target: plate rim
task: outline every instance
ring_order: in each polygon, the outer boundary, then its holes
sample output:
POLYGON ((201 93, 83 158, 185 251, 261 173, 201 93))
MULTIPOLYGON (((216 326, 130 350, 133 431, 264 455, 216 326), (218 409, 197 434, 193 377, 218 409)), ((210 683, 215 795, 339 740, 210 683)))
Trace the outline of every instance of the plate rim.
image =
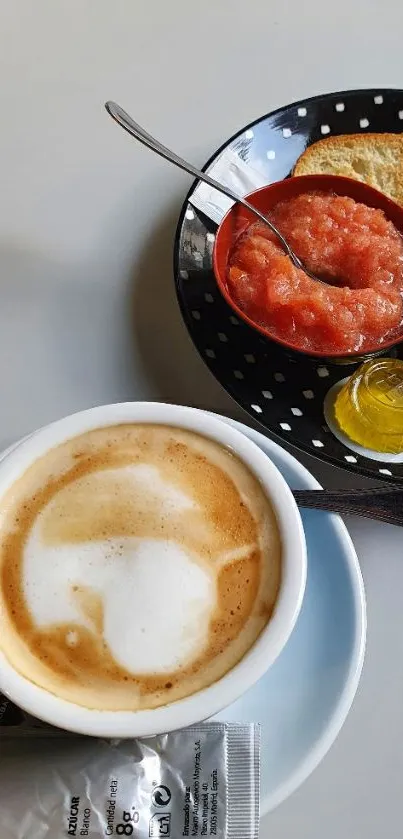
MULTIPOLYGON (((265 815, 284 801, 302 785, 320 764, 336 740, 346 720, 355 698, 361 677, 365 656, 367 632, 367 616, 365 587, 357 553, 347 527, 339 515, 324 513, 339 543, 347 568, 352 591, 355 616, 355 637, 347 673, 343 688, 339 695, 333 711, 322 733, 295 772, 275 790, 273 794, 262 795, 261 804, 261 816, 265 815)), ((218 414, 220 418, 245 433, 269 455, 270 450, 275 450, 290 468, 296 470, 308 489, 322 489, 321 485, 307 468, 295 457, 276 442, 258 431, 237 420, 218 414)))
MULTIPOLYGON (((371 87, 365 88, 356 88, 320 93, 285 104, 258 117, 239 129, 220 145, 211 155, 205 164, 201 167, 201 171, 206 171, 231 144, 246 131, 267 119, 285 111, 312 102, 335 97, 342 97, 366 94, 372 95, 399 94, 403 95, 403 88, 397 87, 371 87)), ((193 346, 209 371, 227 394, 252 418, 247 409, 234 393, 231 387, 224 386, 216 376, 212 366, 194 341, 191 326, 191 319, 183 303, 180 292, 179 279, 180 270, 179 265, 180 243, 181 233, 190 197, 200 181, 196 178, 192 182, 182 204, 174 235, 173 246, 173 271, 176 296, 181 314, 193 346)), ((326 453, 320 454, 318 450, 312 451, 305 448, 298 442, 290 440, 289 444, 299 451, 312 457, 321 462, 358 476, 365 477, 383 484, 403 485, 403 476, 386 475, 381 473, 375 474, 370 470, 360 465, 353 465, 347 461, 343 462, 326 453)), ((281 449, 283 444, 287 445, 286 439, 274 430, 265 426, 257 415, 254 419, 262 428, 264 437, 266 432, 273 436, 275 442, 281 449)))

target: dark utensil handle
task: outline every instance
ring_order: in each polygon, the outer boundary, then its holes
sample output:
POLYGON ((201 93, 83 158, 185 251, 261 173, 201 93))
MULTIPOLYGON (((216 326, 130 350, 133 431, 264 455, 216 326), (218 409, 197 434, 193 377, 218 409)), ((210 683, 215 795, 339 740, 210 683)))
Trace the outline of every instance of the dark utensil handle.
POLYGON ((298 506, 323 510, 345 514, 353 514, 370 518, 397 525, 403 526, 403 489, 378 489, 358 490, 294 490, 293 494, 298 506))

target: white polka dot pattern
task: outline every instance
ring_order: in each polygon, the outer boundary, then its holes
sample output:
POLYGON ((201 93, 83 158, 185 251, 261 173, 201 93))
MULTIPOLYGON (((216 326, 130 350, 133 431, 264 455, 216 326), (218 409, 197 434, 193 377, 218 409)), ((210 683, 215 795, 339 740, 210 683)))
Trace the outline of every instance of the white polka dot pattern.
MULTIPOLYGON (((219 293, 211 272, 211 263, 216 231, 216 226, 186 201, 178 230, 175 275, 183 315, 195 343, 212 372, 233 397, 271 433, 324 460, 355 472, 387 481, 403 480, 403 458, 401 465, 393 461, 369 460, 366 452, 356 452, 330 430, 324 418, 323 409, 325 396, 339 380, 350 374, 353 369, 290 354, 274 343, 259 335, 236 316, 219 293)), ((312 143, 332 135, 365 132, 401 132, 403 123, 403 90, 365 90, 326 95, 296 103, 265 117, 239 132, 219 153, 224 156, 226 148, 263 173, 269 183, 289 176, 301 151, 312 143)), ((403 357, 402 347, 397 357, 403 357)))

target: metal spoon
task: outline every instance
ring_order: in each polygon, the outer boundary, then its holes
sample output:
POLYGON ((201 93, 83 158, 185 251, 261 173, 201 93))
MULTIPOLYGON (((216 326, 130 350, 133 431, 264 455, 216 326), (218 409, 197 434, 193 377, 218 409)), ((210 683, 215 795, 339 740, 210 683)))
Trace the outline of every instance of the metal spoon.
POLYGON ((382 489, 378 487, 373 489, 333 490, 293 490, 293 494, 298 506, 323 510, 345 514, 357 515, 397 525, 403 526, 403 488, 388 488, 382 489))
POLYGON ((206 183, 247 209, 267 225, 279 240, 290 259, 297 268, 302 270, 313 279, 318 282, 323 282, 306 268, 283 236, 274 224, 251 204, 233 191, 179 156, 150 135, 123 110, 119 105, 112 101, 104 103, 107 111, 117 123, 140 142, 162 157, 198 179, 206 183))

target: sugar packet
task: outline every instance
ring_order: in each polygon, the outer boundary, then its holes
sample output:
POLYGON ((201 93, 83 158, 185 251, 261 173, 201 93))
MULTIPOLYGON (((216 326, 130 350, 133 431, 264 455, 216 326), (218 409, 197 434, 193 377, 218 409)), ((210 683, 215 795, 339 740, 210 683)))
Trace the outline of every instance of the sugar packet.
POLYGON ((3 738, 1 744, 0 781, 1 839, 67 839, 71 837, 94 839, 119 836, 147 839, 190 837, 216 837, 220 839, 257 839, 259 828, 260 727, 256 724, 239 724, 212 722, 141 740, 121 740, 111 741, 72 737, 49 737, 38 732, 36 738, 3 738))

